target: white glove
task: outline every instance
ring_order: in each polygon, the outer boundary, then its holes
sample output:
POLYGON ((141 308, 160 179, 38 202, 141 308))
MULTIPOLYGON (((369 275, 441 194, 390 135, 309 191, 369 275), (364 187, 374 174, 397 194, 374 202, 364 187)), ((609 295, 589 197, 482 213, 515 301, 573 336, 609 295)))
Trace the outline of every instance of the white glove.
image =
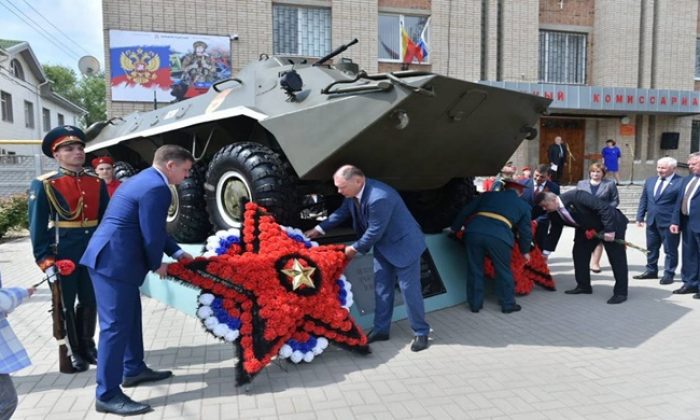
POLYGON ((55 265, 53 265, 46 268, 44 272, 48 279, 48 281, 52 283, 57 280, 57 277, 58 271, 55 265))

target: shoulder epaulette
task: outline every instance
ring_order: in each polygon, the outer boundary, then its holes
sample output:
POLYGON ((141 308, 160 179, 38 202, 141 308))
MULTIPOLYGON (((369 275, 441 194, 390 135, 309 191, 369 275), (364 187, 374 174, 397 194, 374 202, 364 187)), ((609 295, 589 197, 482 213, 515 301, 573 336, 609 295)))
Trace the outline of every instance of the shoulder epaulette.
POLYGON ((85 173, 84 171, 84 176, 89 176, 95 178, 99 178, 96 174, 92 173, 86 171, 85 173))
POLYGON ((35 179, 43 182, 44 181, 49 179, 58 174, 58 172, 56 171, 50 171, 50 172, 43 174, 35 179))

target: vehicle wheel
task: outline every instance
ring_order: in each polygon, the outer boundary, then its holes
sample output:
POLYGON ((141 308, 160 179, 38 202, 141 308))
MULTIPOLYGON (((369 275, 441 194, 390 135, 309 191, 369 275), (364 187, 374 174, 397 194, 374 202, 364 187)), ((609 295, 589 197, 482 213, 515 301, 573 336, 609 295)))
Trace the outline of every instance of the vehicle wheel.
POLYGON ((408 208, 421 226, 422 230, 426 233, 438 233, 450 225, 461 208, 469 202, 476 194, 476 190, 471 177, 465 178, 456 178, 451 180, 441 188, 424 191, 414 191, 400 192, 408 208))
POLYGON ((124 161, 117 161, 114 165, 113 177, 122 182, 130 177, 136 174, 137 172, 132 165, 124 161))
POLYGON ((195 164, 191 169, 189 177, 176 187, 170 186, 172 198, 167 217, 167 231, 177 242, 190 243, 203 242, 208 236, 212 229, 208 216, 204 199, 204 188, 206 165, 195 164))
POLYGON ((296 197, 294 176, 287 173, 283 162, 277 154, 268 148, 256 143, 243 142, 232 144, 223 148, 214 155, 210 163, 206 178, 205 192, 207 207, 211 223, 218 229, 227 229, 233 227, 240 228, 243 218, 243 206, 245 201, 253 201, 264 207, 274 215, 278 223, 285 225, 293 225, 298 219, 298 206, 296 197))

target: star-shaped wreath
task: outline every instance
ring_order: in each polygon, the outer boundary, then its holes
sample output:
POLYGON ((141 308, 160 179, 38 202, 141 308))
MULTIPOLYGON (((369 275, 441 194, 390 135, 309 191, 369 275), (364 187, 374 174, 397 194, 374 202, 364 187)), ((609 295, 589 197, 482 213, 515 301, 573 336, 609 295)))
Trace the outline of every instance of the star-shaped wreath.
POLYGON ((172 264, 168 268, 168 273, 180 281, 200 288, 198 315, 207 330, 215 336, 228 342, 235 342, 238 350, 238 361, 236 367, 236 385, 248 383, 275 357, 288 358, 293 362, 310 361, 324 350, 329 340, 343 347, 365 354, 369 352, 366 336, 348 312, 353 299, 350 284, 342 274, 348 262, 343 245, 329 245, 319 246, 305 238, 301 231, 280 226, 266 210, 254 203, 246 203, 242 232, 235 229, 219 232, 208 239, 206 256, 172 264))

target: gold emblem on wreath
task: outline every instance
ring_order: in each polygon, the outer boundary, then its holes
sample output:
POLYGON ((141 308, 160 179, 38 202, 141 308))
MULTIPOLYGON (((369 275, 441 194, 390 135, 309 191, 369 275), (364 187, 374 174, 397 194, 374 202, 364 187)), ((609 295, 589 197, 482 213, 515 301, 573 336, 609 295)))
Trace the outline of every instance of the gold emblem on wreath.
POLYGON ((127 79, 131 82, 138 84, 144 84, 152 81, 157 78, 156 72, 160 66, 160 58, 155 52, 149 51, 144 51, 141 47, 135 50, 137 51, 127 50, 120 55, 120 64, 123 70, 125 70, 127 79))

